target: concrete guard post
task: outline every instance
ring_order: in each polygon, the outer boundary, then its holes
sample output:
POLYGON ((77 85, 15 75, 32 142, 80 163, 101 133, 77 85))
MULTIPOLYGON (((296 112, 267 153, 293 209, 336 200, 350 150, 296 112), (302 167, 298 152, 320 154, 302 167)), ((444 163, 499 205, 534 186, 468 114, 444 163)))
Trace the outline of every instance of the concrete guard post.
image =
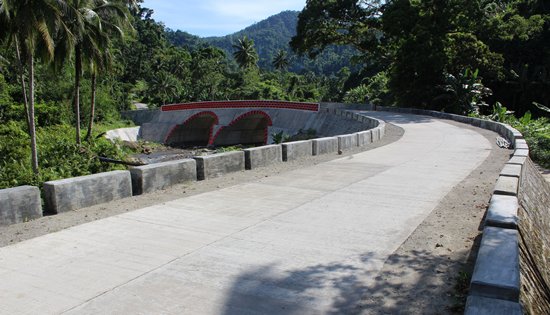
POLYGON ((193 159, 184 159, 180 160, 170 161, 131 168, 130 170, 132 181, 133 195, 140 195, 145 193, 149 193, 169 187, 179 183, 197 180, 197 174, 196 161, 193 159))
POLYGON ((245 156, 245 169, 250 170, 255 169, 259 167, 263 167, 278 163, 283 161, 282 156, 282 145, 267 145, 259 147, 246 149, 244 150, 245 156))
POLYGON ((313 144, 312 151, 312 155, 319 155, 324 154, 333 153, 338 151, 338 138, 336 137, 324 137, 326 138, 322 138, 314 139, 312 140, 313 144))
POLYGON ((9 188, 0 190, 0 226, 15 224, 42 217, 42 210, 39 187, 30 186, 21 186, 19 187, 9 188))
POLYGON ((312 156, 313 149, 313 144, 312 140, 305 140, 301 141, 296 141, 284 143, 282 145, 282 155, 283 161, 292 161, 303 157, 312 156))
POLYGON ((244 151, 236 151, 232 152, 228 152, 210 155, 208 156, 200 156, 192 157, 196 160, 197 166, 197 180, 203 180, 218 177, 228 173, 241 171, 245 170, 245 155, 244 151))
POLYGON ((103 173, 59 180, 44 183, 44 189, 46 209, 54 213, 58 213, 70 211, 132 196, 132 191, 131 176, 129 171, 114 171, 103 173))

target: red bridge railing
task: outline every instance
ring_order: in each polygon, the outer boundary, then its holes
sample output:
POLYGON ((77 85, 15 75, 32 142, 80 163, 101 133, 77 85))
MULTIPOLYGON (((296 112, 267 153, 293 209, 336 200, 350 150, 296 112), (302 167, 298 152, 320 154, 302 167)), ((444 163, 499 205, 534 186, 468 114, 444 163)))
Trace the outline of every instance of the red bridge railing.
POLYGON ((198 102, 175 104, 165 105, 161 107, 161 111, 174 111, 183 110, 206 109, 220 109, 243 108, 263 108, 286 109, 296 110, 319 111, 319 103, 302 103, 298 102, 276 101, 252 100, 239 100, 237 101, 214 101, 198 102))

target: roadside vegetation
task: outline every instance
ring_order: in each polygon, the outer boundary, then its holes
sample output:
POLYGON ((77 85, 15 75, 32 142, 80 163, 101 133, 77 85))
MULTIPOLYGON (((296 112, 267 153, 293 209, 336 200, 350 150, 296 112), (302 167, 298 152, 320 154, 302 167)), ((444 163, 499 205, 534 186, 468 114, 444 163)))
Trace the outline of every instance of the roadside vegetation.
POLYGON ((259 23, 240 33, 228 45, 229 38, 205 41, 167 29, 153 18, 153 11, 142 6, 141 0, 0 0, 0 188, 29 184, 40 185, 43 181, 116 169, 122 166, 98 162, 97 155, 122 160, 138 150, 97 137, 108 128, 130 126, 120 118, 120 111, 131 109, 133 102, 143 102, 154 108, 167 103, 232 99, 265 99, 362 103, 368 100, 377 105, 413 107, 458 113, 491 116, 497 101, 515 114, 499 118, 524 132, 537 162, 548 167, 549 155, 548 109, 550 100, 550 8, 544 0, 472 1, 365 0, 361 1, 311 0, 297 17, 289 11, 277 18, 277 23, 259 23), (281 46, 276 41, 295 27, 296 32, 288 45, 281 46), (253 38, 261 38, 262 50, 260 55, 253 38), (316 58, 314 63, 307 64, 308 58, 316 58), (222 42, 222 48, 212 46, 222 42))

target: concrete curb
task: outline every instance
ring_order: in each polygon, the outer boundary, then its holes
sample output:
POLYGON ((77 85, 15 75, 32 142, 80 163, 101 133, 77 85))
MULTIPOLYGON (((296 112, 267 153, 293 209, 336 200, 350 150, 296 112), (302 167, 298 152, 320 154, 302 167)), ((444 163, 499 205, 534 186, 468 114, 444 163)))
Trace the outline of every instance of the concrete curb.
POLYGON ((305 140, 301 141, 297 141, 284 143, 282 145, 282 157, 283 161, 292 161, 302 157, 312 156, 313 149, 313 144, 312 140, 305 140))

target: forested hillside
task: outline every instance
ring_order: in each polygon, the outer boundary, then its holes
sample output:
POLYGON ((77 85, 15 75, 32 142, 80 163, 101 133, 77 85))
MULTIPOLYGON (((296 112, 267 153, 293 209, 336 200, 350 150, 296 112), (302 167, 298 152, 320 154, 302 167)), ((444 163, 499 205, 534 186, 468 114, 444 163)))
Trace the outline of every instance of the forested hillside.
POLYGON ((290 61, 288 68, 289 71, 297 73, 304 73, 309 71, 319 74, 328 75, 337 74, 342 68, 347 67, 353 70, 361 68, 352 63, 352 59, 359 53, 355 49, 350 46, 331 46, 324 50, 320 55, 313 59, 297 55, 293 53, 289 45, 291 38, 296 35, 296 29, 299 12, 293 11, 284 11, 248 27, 236 33, 221 37, 213 37, 201 38, 182 31, 178 31, 168 30, 167 37, 172 44, 183 47, 196 47, 206 43, 222 49, 229 57, 234 50, 233 45, 241 38, 245 36, 253 40, 259 57, 258 65, 261 69, 270 70, 274 69, 272 62, 278 51, 283 50, 288 53, 290 61))

